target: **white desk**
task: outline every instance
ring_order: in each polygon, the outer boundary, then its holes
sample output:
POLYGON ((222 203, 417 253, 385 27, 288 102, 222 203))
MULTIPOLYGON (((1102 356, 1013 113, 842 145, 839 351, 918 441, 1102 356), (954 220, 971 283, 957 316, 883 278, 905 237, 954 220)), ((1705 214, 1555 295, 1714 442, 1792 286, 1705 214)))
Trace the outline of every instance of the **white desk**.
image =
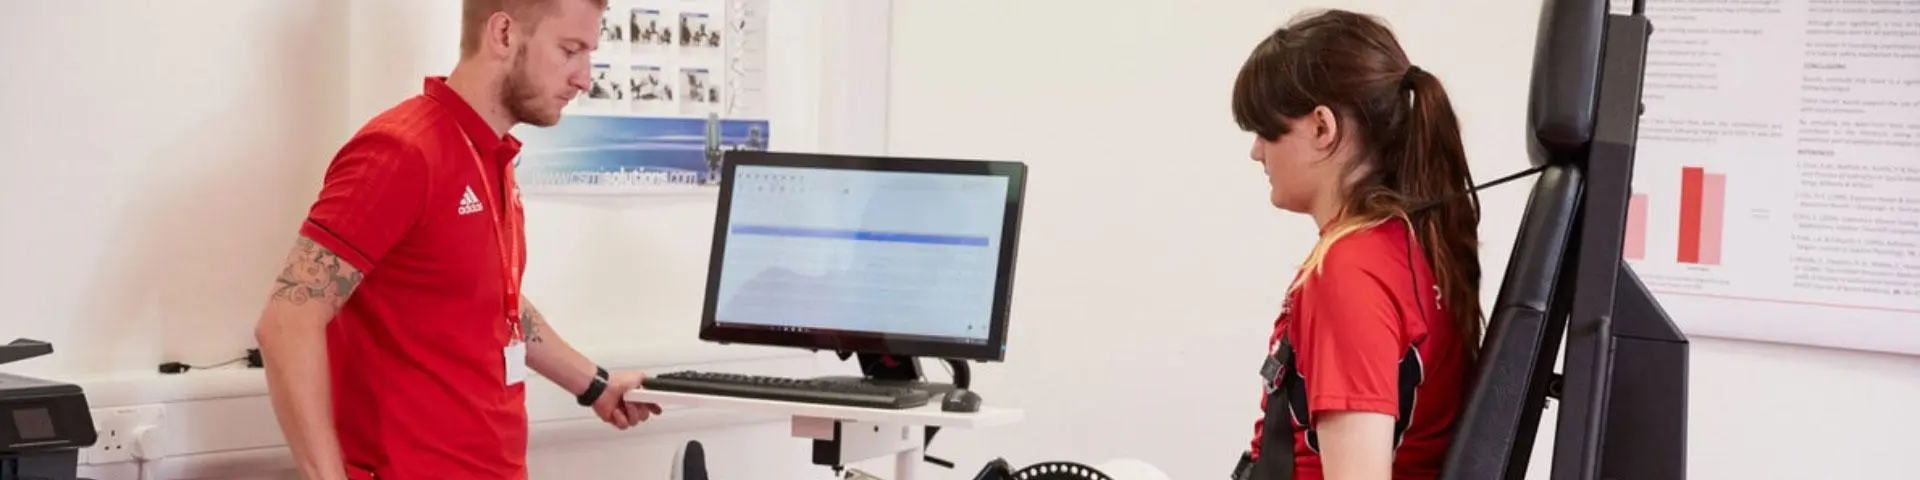
MULTIPOLYGON (((985 398, 980 412, 966 413, 942 412, 938 396, 926 406, 913 409, 895 410, 839 406, 686 393, 636 390, 624 398, 630 402, 643 402, 671 406, 699 407, 791 416, 793 437, 812 440, 839 441, 839 464, 845 465, 889 455, 895 458, 895 480, 920 480, 919 471, 923 463, 924 429, 932 425, 946 430, 983 428, 1011 424, 1024 418, 1022 410, 993 407, 991 397, 985 398)), ((956 470, 963 470, 969 467, 956 465, 956 470)))

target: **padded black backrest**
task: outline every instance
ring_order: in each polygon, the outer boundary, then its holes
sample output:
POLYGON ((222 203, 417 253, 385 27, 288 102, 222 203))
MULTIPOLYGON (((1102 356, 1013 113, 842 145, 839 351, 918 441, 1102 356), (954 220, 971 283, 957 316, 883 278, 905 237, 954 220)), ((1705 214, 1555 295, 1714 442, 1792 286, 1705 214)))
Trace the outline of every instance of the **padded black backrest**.
POLYGON ((1583 183, 1579 170, 1571 164, 1547 166, 1535 184, 1497 298, 1489 311, 1488 325, 1477 367, 1473 374, 1456 435, 1448 455, 1444 478, 1465 480, 1519 478, 1532 447, 1545 395, 1546 381, 1551 372, 1567 310, 1570 306, 1559 286, 1562 282, 1568 244, 1574 232, 1577 207, 1583 183))
POLYGON ((1544 167, 1528 202, 1499 293, 1491 308, 1479 358, 1442 477, 1463 480, 1522 479, 1529 459, 1570 305, 1572 261, 1576 252, 1568 251, 1580 225, 1579 210, 1585 184, 1582 168, 1594 134, 1608 1, 1604 0, 1548 0, 1543 4, 1536 40, 1528 110, 1528 154, 1533 165, 1544 167))

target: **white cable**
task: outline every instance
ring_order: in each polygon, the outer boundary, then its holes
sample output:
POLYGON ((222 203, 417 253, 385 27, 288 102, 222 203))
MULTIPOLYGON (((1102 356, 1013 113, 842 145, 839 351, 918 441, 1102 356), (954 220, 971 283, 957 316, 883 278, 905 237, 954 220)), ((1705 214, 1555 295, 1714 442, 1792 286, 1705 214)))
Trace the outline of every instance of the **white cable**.
POLYGON ((132 459, 137 462, 142 463, 159 457, 157 450, 153 444, 157 425, 141 425, 134 428, 130 435, 131 441, 128 448, 132 459))

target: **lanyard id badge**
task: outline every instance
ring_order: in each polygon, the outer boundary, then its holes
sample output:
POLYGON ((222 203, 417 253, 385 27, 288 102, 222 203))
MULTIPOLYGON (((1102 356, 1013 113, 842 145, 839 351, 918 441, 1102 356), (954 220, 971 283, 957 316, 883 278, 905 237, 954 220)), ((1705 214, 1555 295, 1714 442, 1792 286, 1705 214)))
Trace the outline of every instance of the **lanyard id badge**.
POLYGON ((505 371, 505 385, 510 386, 517 385, 525 381, 529 375, 529 369, 526 362, 526 343, 517 339, 509 340, 509 345, 504 349, 505 371))
POLYGON ((481 196, 481 202, 490 203, 489 199, 497 192, 501 201, 492 206, 499 209, 489 215, 500 257, 504 296, 505 320, 509 328, 509 337, 503 350, 504 374, 504 385, 511 386, 523 383, 529 374, 526 361, 527 345, 522 341, 519 294, 521 281, 520 268, 516 260, 520 255, 521 246, 516 225, 511 221, 512 213, 505 205, 508 200, 518 198, 517 188, 513 183, 511 168, 507 169, 502 179, 502 189, 494 189, 488 177, 488 169, 477 147, 468 139, 482 187, 488 193, 481 196))

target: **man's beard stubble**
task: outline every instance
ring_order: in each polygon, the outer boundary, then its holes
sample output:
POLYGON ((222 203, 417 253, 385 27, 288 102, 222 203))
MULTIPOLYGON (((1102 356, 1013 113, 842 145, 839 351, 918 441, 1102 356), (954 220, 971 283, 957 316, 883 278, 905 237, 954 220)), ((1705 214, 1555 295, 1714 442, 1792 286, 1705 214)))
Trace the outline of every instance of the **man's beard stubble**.
POLYGON ((526 66, 526 51, 523 45, 512 66, 502 83, 500 102, 505 106, 515 122, 533 125, 537 127, 550 127, 556 125, 559 120, 557 112, 550 114, 540 111, 534 103, 541 98, 541 94, 527 77, 526 66))

